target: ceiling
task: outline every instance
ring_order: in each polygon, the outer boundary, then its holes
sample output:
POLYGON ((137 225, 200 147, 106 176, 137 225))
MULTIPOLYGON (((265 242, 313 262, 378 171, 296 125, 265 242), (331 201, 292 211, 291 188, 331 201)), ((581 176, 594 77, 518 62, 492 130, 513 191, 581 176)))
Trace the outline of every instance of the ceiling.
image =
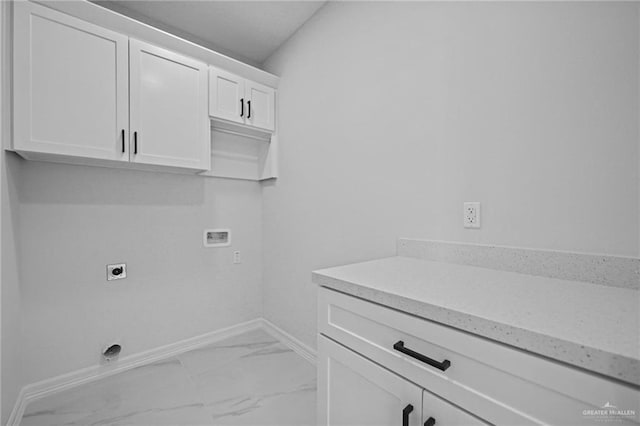
POLYGON ((156 27, 244 62, 259 66, 325 3, 325 1, 245 1, 163 0, 91 0, 95 3, 119 13, 156 27))

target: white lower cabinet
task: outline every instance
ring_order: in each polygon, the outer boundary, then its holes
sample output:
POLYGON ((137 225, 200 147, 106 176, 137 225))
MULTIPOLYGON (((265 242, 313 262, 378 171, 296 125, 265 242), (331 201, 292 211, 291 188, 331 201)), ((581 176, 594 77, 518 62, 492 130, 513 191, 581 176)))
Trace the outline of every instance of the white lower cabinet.
MULTIPOLYGON (((322 287, 318 295, 319 361, 318 404, 320 425, 427 425, 584 425, 598 422, 592 412, 610 404, 638 413, 640 409, 640 391, 635 387, 517 349, 419 317, 322 287), (407 419, 408 423, 403 423, 402 410, 410 403, 414 409, 407 419)), ((636 416, 616 415, 605 419, 620 425, 638 425, 636 416)))
POLYGON ((414 384, 396 375, 321 335, 318 348, 319 354, 319 363, 318 372, 319 376, 318 391, 321 395, 318 424, 324 426, 387 426, 392 425, 415 426, 421 424, 422 389, 414 384))
POLYGON ((319 426, 426 426, 445 425, 451 426, 476 425, 488 425, 482 421, 418 386, 337 343, 321 335, 318 344, 319 365, 318 369, 319 379, 319 426))

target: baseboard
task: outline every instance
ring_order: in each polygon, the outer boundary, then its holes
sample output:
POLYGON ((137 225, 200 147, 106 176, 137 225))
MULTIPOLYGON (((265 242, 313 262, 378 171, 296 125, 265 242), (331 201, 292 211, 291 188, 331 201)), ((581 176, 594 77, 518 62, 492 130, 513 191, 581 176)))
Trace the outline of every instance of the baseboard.
POLYGON ((89 367, 63 375, 24 386, 20 392, 6 426, 17 426, 22 418, 27 404, 33 401, 70 388, 91 382, 147 364, 155 362, 193 350, 242 333, 261 328, 305 359, 315 365, 317 361, 316 351, 267 320, 262 318, 253 320, 153 349, 124 357, 113 364, 89 367))
POLYGON ((24 413, 27 403, 27 399, 25 395, 25 388, 22 388, 18 395, 16 402, 11 412, 7 422, 7 426, 11 426, 18 425, 24 413))
POLYGON ((301 356, 314 365, 317 365, 317 355, 316 351, 293 336, 269 321, 263 318, 260 319, 261 324, 266 331, 301 356))
POLYGON ((73 387, 88 383, 147 364, 165 359, 249 331, 263 327, 262 319, 256 319, 243 323, 159 347, 125 357, 109 365, 93 366, 24 386, 19 395, 6 426, 15 426, 19 424, 28 403, 41 398, 73 387))

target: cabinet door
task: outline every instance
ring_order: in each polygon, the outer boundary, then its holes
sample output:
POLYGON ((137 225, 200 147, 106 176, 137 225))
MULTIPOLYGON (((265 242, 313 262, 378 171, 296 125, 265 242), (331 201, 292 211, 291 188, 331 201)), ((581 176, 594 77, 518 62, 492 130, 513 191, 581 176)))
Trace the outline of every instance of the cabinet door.
POLYGON ((431 426, 435 425, 452 426, 485 426, 489 424, 483 421, 429 392, 425 390, 423 393, 423 419, 421 425, 431 426))
POLYGON ((272 88, 247 80, 245 84, 245 96, 247 100, 247 123, 253 126, 273 131, 275 127, 275 92, 272 88))
POLYGON ((320 335, 318 358, 318 424, 324 426, 403 426, 403 410, 407 410, 407 424, 411 426, 420 425, 422 402, 422 389, 346 348, 320 335))
POLYGON ((247 99, 245 99, 245 83, 244 79, 235 75, 213 67, 209 67, 209 114, 214 117, 238 123, 243 124, 248 111, 247 106, 247 99))
POLYGON ((210 156, 209 124, 207 110, 207 69, 205 64, 164 49, 139 41, 130 39, 130 113, 132 162, 204 170, 209 170, 210 156))
POLYGON ((67 156, 128 161, 128 38, 124 36, 30 2, 14 2, 14 149, 18 151, 54 154, 67 156))

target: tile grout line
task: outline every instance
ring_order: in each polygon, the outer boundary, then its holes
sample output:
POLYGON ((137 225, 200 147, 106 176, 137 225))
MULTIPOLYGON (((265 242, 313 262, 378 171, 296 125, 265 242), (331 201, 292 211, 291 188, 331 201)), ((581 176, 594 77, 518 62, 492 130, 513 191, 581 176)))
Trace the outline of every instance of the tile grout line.
MULTIPOLYGON (((205 414, 209 417, 209 414, 206 409, 206 405, 203 398, 198 386, 193 379, 191 375, 186 367, 180 358, 180 354, 175 356, 179 363, 186 376, 188 381, 192 386, 195 394, 199 400, 201 405, 201 409, 204 410, 205 414)), ((189 352, 184 352, 187 353, 189 352)))

